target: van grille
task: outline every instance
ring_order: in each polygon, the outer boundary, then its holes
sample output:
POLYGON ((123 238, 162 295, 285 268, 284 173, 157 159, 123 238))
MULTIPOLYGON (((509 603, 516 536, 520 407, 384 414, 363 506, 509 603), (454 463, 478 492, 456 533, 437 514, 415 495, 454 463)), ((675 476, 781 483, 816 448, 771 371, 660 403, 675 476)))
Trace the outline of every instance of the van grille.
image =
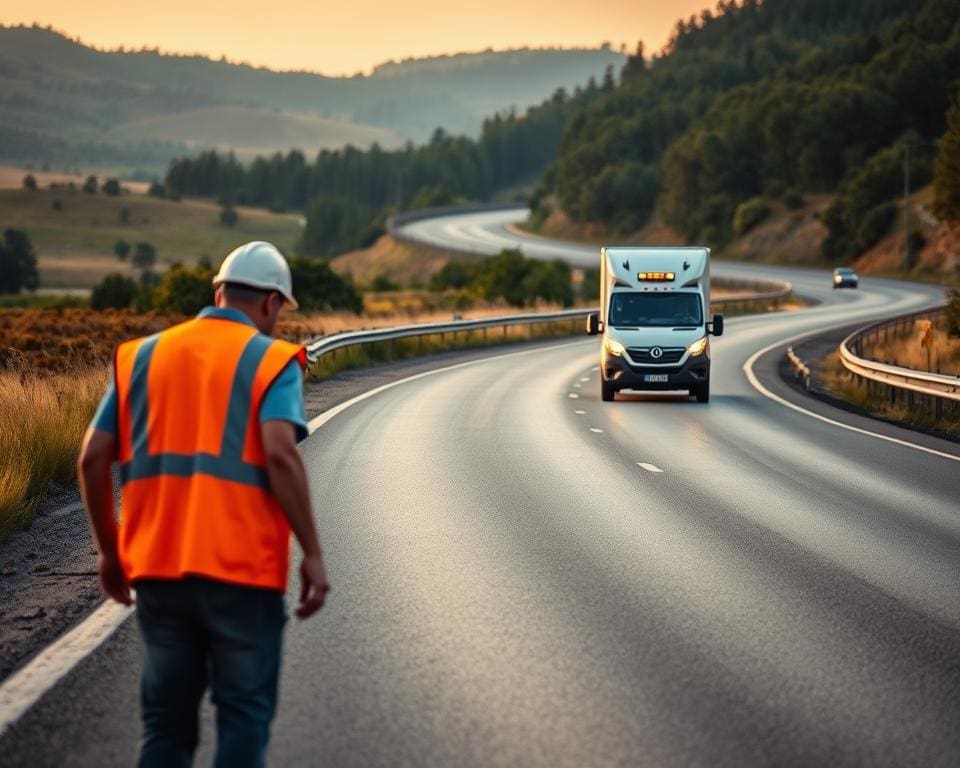
POLYGON ((683 356, 686 350, 684 347, 663 347, 659 348, 655 347, 635 347, 627 349, 628 354, 633 361, 638 364, 649 365, 670 365, 678 363, 683 356), (663 353, 658 356, 653 354, 653 349, 658 349, 663 353))

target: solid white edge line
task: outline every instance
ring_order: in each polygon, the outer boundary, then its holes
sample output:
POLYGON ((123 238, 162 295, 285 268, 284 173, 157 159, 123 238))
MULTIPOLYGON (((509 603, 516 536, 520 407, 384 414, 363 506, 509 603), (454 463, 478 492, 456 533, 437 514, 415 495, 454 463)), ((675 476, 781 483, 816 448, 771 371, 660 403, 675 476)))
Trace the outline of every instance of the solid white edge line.
POLYGON ((753 369, 754 365, 759 358, 777 347, 794 343, 799 340, 813 336, 823 332, 820 330, 801 334, 773 343, 754 353, 745 363, 742 369, 751 385, 762 395, 790 409, 831 425, 860 434, 872 437, 883 441, 910 448, 929 454, 955 461, 960 463, 960 457, 897 438, 892 437, 851 425, 816 413, 793 403, 773 393, 760 382, 753 369))
POLYGON ((110 600, 103 603, 81 623, 47 647, 24 667, 10 676, 0 687, 0 736, 83 659, 103 643, 132 613, 133 609, 110 600))
MULTIPOLYGON (((104 602, 77 626, 42 650, 35 658, 0 684, 0 736, 70 672, 76 665, 95 650, 133 613, 133 609, 108 600, 104 602)), ((337 415, 354 405, 389 389, 415 380, 474 365, 519 355, 526 355, 549 351, 571 343, 567 341, 540 347, 484 357, 419 373, 381 386, 352 398, 317 416, 308 423, 308 430, 311 435, 337 415)))

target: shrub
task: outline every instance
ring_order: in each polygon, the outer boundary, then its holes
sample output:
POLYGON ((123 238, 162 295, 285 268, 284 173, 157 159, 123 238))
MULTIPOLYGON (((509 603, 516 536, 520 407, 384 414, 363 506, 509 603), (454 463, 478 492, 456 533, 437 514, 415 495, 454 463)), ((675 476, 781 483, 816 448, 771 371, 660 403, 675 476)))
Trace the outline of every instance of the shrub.
POLYGON ((148 194, 153 197, 160 198, 166 197, 166 189, 161 183, 156 180, 153 180, 150 185, 148 190, 148 194))
POLYGON ((152 290, 152 305, 157 311, 187 315, 193 315, 213 302, 212 270, 200 267, 189 268, 176 264, 167 271, 152 290))
POLYGON ((221 209, 219 217, 220 223, 228 227, 233 227, 239 222, 239 215, 233 207, 228 204, 221 209))
POLYGON ((868 249, 888 233, 896 215, 896 205, 892 203, 884 203, 874 207, 867 212, 862 221, 857 233, 857 245, 860 252, 868 249))
POLYGON ((98 184, 96 176, 90 175, 86 179, 82 187, 82 191, 88 194, 95 194, 98 189, 98 184))
POLYGON ((138 287, 136 281, 129 277, 116 273, 105 277, 103 281, 93 288, 90 301, 91 307, 96 310, 113 309, 124 309, 130 307, 137 295, 138 287))
POLYGON ((38 187, 36 179, 32 174, 27 174, 23 179, 22 185, 24 189, 31 190, 36 190, 38 187))
POLYGON ((804 206, 805 202, 804 198, 801 192, 796 189, 792 188, 784 192, 782 199, 785 206, 791 210, 796 210, 804 206))
POLYGON ((948 300, 945 312, 946 328, 948 335, 953 338, 960 338, 960 289, 952 289, 948 295, 948 300))
POLYGON ((371 290, 379 292, 388 292, 397 291, 401 288, 397 283, 391 280, 387 274, 381 274, 375 277, 371 285, 371 290))
POLYGON ((145 242, 138 242, 135 247, 132 259, 132 263, 137 268, 147 270, 155 264, 157 259, 156 250, 152 244, 145 242))
POLYGON ((769 216, 770 212, 769 206, 760 198, 752 198, 738 205, 735 211, 733 219, 733 232, 735 236, 739 237, 745 234, 769 216))
POLYGON ((52 210, 57 211, 63 211, 63 206, 61 198, 53 198, 51 205, 52 210))
POLYGON ((362 311, 362 299, 349 279, 343 278, 333 271, 327 262, 319 259, 297 258, 290 261, 294 292, 303 311, 344 309, 356 313, 362 311))
POLYGON ((116 242, 113 247, 113 253, 118 259, 122 261, 126 260, 131 250, 131 247, 129 243, 121 239, 116 242))
POLYGON ((111 196, 118 196, 121 192, 121 187, 119 181, 113 178, 105 180, 101 188, 104 194, 111 196))

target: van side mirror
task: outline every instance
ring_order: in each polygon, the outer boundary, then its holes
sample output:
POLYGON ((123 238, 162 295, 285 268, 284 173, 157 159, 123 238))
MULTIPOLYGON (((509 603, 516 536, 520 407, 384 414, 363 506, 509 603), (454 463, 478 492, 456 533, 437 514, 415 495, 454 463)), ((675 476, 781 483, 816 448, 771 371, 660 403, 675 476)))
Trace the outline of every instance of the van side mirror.
POLYGON ((718 337, 724 334, 724 317, 718 313, 713 316, 713 321, 707 324, 707 331, 712 335, 718 337))
POLYGON ((586 321, 586 333, 591 336, 598 335, 602 330, 602 325, 599 319, 599 312, 593 312, 588 315, 586 321))

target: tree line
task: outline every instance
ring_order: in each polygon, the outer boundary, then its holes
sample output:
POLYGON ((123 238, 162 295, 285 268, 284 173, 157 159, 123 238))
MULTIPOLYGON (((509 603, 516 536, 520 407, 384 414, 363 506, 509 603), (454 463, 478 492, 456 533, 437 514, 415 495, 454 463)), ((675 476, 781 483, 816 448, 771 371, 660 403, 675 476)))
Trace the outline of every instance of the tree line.
POLYGON ((534 200, 544 216, 547 201, 554 200, 576 222, 603 222, 611 231, 625 233, 641 228, 654 214, 692 239, 723 246, 732 236, 738 207, 759 197, 785 200, 812 193, 837 193, 823 219, 829 230, 823 254, 834 261, 853 257, 885 234, 895 216, 893 202, 902 191, 904 155, 911 147, 911 181, 915 188, 931 179, 936 140, 945 132, 947 108, 960 78, 960 9, 958 0, 748 0, 720 3, 716 12, 680 22, 664 55, 647 62, 641 50, 628 61, 617 87, 572 117, 557 156, 534 200))

